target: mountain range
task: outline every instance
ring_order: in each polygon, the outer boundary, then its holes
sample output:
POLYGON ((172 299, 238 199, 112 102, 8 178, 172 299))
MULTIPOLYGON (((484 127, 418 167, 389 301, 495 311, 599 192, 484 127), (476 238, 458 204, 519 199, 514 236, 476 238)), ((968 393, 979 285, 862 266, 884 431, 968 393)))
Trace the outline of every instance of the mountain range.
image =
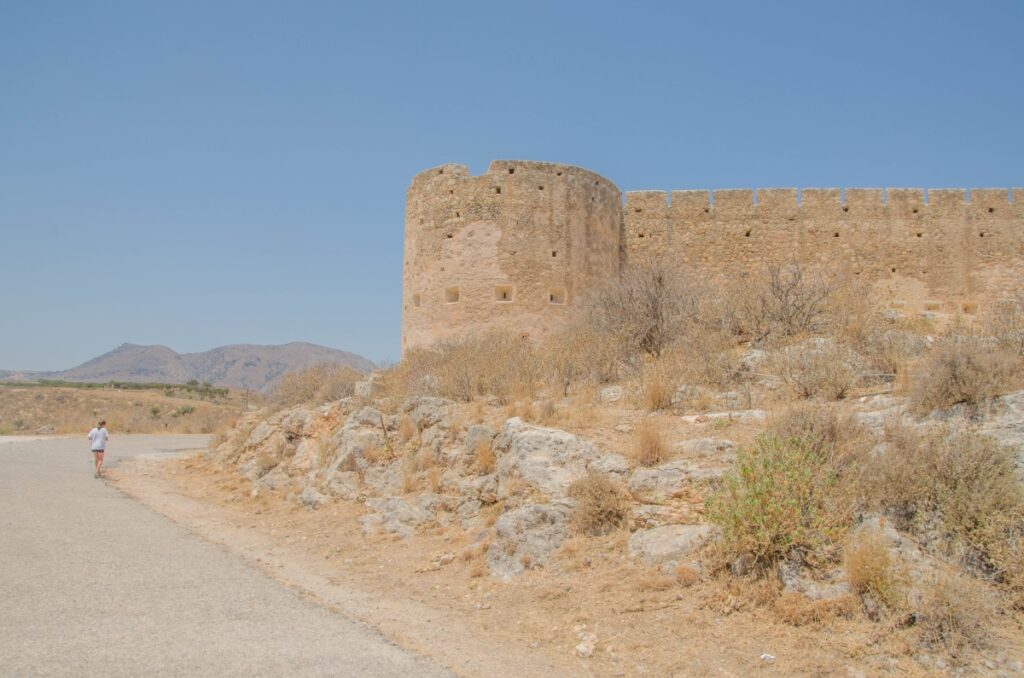
POLYGON ((281 345, 259 345, 237 344, 218 347, 204 352, 180 354, 168 347, 159 345, 148 346, 125 343, 111 351, 68 370, 47 372, 0 370, 0 380, 17 381, 48 379, 81 382, 104 382, 113 381, 179 383, 195 380, 217 386, 267 391, 284 373, 325 363, 348 365, 361 372, 371 371, 375 366, 372 361, 350 352, 303 342, 293 342, 281 345))

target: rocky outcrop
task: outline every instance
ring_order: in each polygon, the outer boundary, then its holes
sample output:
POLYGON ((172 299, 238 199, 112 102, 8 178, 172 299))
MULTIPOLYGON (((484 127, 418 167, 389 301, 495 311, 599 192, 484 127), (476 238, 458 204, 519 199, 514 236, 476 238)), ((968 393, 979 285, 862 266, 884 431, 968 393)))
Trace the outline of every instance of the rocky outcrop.
POLYGON ((638 468, 631 476, 628 485, 631 494, 639 501, 649 503, 662 503, 684 494, 692 484, 720 479, 724 471, 720 468, 702 468, 687 460, 677 460, 652 468, 638 468))
POLYGON ((584 475, 589 463, 600 457, 594 445, 562 430, 529 425, 516 417, 507 421, 493 443, 494 449, 499 452, 497 468, 499 496, 503 495, 512 479, 519 479, 532 486, 548 497, 566 497, 571 481, 584 475))
POLYGON ((685 558, 691 555, 716 534, 716 529, 709 525, 668 525, 659 527, 638 530, 632 534, 629 540, 629 555, 642 558, 647 564, 672 567, 685 558))
POLYGON ((495 539, 488 548, 486 562, 489 569, 495 575, 507 578, 517 575, 528 569, 545 565, 554 551, 562 544, 569 534, 568 522, 573 506, 571 499, 547 504, 529 504, 503 514, 495 524, 495 539))

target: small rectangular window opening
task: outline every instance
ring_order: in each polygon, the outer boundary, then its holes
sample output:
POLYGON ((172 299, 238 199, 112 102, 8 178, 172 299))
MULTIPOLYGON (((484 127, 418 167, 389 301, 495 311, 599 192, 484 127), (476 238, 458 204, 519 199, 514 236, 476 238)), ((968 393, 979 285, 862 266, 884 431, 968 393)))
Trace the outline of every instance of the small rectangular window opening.
POLYGON ((460 296, 459 292, 459 288, 455 287, 450 287, 445 290, 445 299, 447 303, 455 303, 459 301, 460 296))
POLYGON ((501 194, 501 187, 495 187, 495 190, 496 194, 501 194))
POLYGON ((551 254, 552 258, 558 257, 557 256, 557 251, 552 251, 551 254))
POLYGON ((515 168, 514 167, 510 167, 508 170, 509 175, 514 174, 515 170, 515 168))
POLYGON ((513 288, 509 285, 500 285, 495 287, 495 300, 501 302, 511 302, 513 297, 513 288))
POLYGON ((554 304, 564 304, 566 299, 566 294, 564 289, 560 288, 554 288, 549 291, 549 303, 554 304))
POLYGON ((413 306, 416 307, 420 307, 421 303, 421 298, 419 293, 413 295, 413 306))

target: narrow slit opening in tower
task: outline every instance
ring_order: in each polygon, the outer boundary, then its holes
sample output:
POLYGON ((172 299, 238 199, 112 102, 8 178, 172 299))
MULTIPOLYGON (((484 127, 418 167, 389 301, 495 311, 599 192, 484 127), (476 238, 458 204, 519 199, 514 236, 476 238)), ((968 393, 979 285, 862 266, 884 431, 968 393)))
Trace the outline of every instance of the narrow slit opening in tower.
POLYGON ((421 303, 421 298, 420 294, 417 293, 413 295, 413 299, 412 299, 414 308, 415 307, 420 307, 421 303))
POLYGON ((544 186, 543 185, 539 185, 538 188, 538 190, 542 191, 544 190, 544 186))
POLYGON ((499 302, 511 302, 513 298, 513 287, 510 285, 500 285, 495 287, 495 300, 499 302))
POLYGON ((515 168, 514 167, 510 167, 508 170, 508 172, 510 175, 514 174, 515 170, 515 168))
POLYGON ((989 212, 987 213, 994 213, 995 209, 994 207, 989 207, 987 211, 989 212))
POLYGON ((557 256, 557 251, 552 251, 551 254, 552 258, 556 258, 557 256))
POLYGON ((495 190, 496 194, 501 194, 501 187, 495 187, 495 190))
POLYGON ((549 291, 549 303, 554 304, 564 304, 566 299, 566 294, 564 288, 554 288, 549 291))
POLYGON ((455 303, 459 301, 460 295, 458 287, 450 287, 445 289, 445 299, 447 303, 455 303))

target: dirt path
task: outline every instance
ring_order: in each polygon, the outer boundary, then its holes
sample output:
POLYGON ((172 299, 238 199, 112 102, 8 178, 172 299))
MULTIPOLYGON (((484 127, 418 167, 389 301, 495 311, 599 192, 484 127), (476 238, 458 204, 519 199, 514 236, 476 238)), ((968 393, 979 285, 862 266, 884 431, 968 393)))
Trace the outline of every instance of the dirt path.
MULTIPOLYGON (((87 442, 83 439, 9 440, 0 446, 0 665, 6 675, 281 675, 436 676, 451 675, 437 663, 395 645, 367 626, 303 598, 300 591, 287 588, 241 558, 126 497, 108 483, 93 479, 87 442)), ((156 459, 204 445, 204 436, 117 436, 109 453, 113 471, 128 458, 156 459)))
POLYGON ((114 475, 116 486, 130 496, 186 527, 189 531, 239 554, 256 567, 310 599, 333 611, 368 624, 403 647, 432 658, 462 676, 557 676, 569 678, 587 675, 568 662, 544 653, 525 653, 520 649, 487 642, 467 621, 454 618, 448 610, 368 587, 358 577, 346 575, 337 562, 352 554, 336 553, 333 562, 313 558, 307 551, 259 529, 257 523, 241 524, 236 515, 210 502, 201 502, 178 493, 163 477, 169 470, 157 460, 138 459, 114 475))

